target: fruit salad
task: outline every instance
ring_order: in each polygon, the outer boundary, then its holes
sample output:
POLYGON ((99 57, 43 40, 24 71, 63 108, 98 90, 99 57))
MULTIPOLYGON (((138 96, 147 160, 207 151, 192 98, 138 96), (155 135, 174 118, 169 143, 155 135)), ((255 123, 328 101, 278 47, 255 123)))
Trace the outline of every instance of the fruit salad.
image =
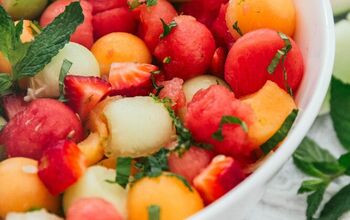
POLYGON ((303 77, 304 67, 302 53, 293 38, 296 27, 296 11, 293 0, 113 0, 62 0, 50 1, 0 0, 0 126, 0 219, 23 219, 114 220, 125 219, 136 220, 180 220, 191 216, 213 203, 238 185, 261 165, 277 149, 292 127, 298 113, 298 108, 294 100, 303 77))

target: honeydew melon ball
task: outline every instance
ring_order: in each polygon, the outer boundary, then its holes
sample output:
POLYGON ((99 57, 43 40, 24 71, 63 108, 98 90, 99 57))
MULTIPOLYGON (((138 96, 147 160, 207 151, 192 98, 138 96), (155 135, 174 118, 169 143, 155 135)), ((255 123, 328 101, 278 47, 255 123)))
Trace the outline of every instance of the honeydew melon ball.
POLYGON ((48 220, 62 220, 64 219, 48 212, 44 209, 39 209, 41 210, 27 212, 21 213, 22 212, 17 212, 9 213, 6 217, 5 219, 8 220, 48 220))
POLYGON ((114 181, 115 179, 116 173, 114 169, 108 169, 102 166, 93 166, 88 168, 82 177, 73 185, 66 190, 63 196, 63 207, 65 212, 69 211, 68 210, 75 201, 82 198, 100 198, 105 200, 111 203, 117 210, 122 216, 126 217, 126 212, 127 190, 123 188, 117 184, 107 182, 106 180, 114 181))
POLYGON ((59 96, 59 77, 62 64, 65 58, 66 59, 73 63, 68 75, 94 76, 100 76, 99 64, 94 56, 88 49, 81 45, 76 43, 70 42, 62 49, 42 71, 35 76, 29 80, 29 88, 36 90, 43 88, 45 89, 36 96, 39 97, 54 98, 59 96))
MULTIPOLYGON (((186 98, 186 102, 189 103, 197 92, 202 89, 206 89, 212 85, 222 85, 230 89, 231 90, 229 86, 226 82, 219 78, 215 76, 209 75, 201 75, 188 80, 183 84, 183 90, 186 98)), ((186 107, 182 107, 178 112, 180 119, 184 119, 187 109, 186 107)))
POLYGON ((175 133, 172 120, 167 110, 162 103, 157 103, 152 97, 133 97, 129 98, 123 98, 110 103, 104 108, 104 115, 107 121, 110 135, 108 143, 104 153, 108 157, 115 157, 119 156, 130 157, 137 157, 146 156, 156 152, 168 143, 174 137, 175 133))
POLYGON ((37 18, 42 12, 45 8, 48 2, 47 0, 2 0, 2 4, 0 0, 0 2, 6 11, 14 20, 27 19, 31 20, 37 18))
MULTIPOLYGON (((335 24, 336 47, 335 59, 333 71, 333 76, 339 79, 345 83, 350 83, 350 53, 349 55, 350 47, 349 41, 350 37, 350 18, 342 20, 335 24)), ((322 115, 328 113, 330 110, 330 91, 328 91, 327 95, 324 101, 323 105, 319 114, 322 115)))

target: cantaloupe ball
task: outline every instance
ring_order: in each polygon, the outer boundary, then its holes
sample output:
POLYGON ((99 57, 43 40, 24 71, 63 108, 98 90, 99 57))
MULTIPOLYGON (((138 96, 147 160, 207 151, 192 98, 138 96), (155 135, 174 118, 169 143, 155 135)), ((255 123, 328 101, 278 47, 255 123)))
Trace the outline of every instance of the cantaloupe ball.
POLYGON ((59 198, 51 195, 46 188, 37 175, 38 169, 38 162, 31 159, 17 157, 19 158, 12 158, 4 160, 0 164, 0 218, 4 218, 8 212, 24 212, 34 208, 44 208, 52 212, 58 212, 59 208, 59 198))
POLYGON ((136 182, 130 189, 128 195, 127 207, 129 220, 148 220, 148 210, 149 206, 156 205, 160 207, 160 219, 173 220, 180 220, 185 219, 203 208, 203 201, 195 189, 191 187, 191 190, 177 177, 169 173, 164 173, 160 176, 155 178, 146 177, 136 182))
POLYGON ((73 185, 66 190, 63 196, 63 206, 65 213, 72 204, 77 200, 81 198, 88 198, 95 197, 104 199, 112 204, 117 210, 121 214, 125 217, 126 215, 126 207, 127 191, 119 185, 113 183, 109 183, 105 180, 115 181, 116 171, 113 169, 108 169, 104 167, 100 166, 93 166, 88 168, 82 177, 73 185))
POLYGON ((125 156, 134 157, 147 156, 159 150, 169 142, 170 142, 175 133, 172 120, 167 110, 162 103, 157 103, 152 97, 133 97, 131 98, 125 98, 109 103, 104 110, 104 114, 107 121, 110 133, 109 142, 105 150, 105 156, 110 157, 125 156))
POLYGON ((262 28, 267 28, 282 32, 291 37, 293 36, 295 30, 296 22, 296 11, 293 0, 231 0, 229 3, 226 14, 226 23, 228 28, 234 39, 237 39, 241 36, 233 26, 237 21, 237 25, 243 34, 262 28))
POLYGON ((62 220, 64 219, 48 212, 44 209, 39 209, 41 210, 27 212, 23 213, 10 213, 7 215, 5 220, 62 220))
POLYGON ((128 33, 120 32, 116 32, 104 36, 95 42, 91 50, 95 56, 99 63, 102 76, 103 75, 108 75, 110 68, 111 64, 115 62, 130 62, 147 63, 151 63, 152 59, 151 54, 146 45, 141 39, 134 35, 128 33))
MULTIPOLYGON (((186 81, 183 85, 183 90, 186 98, 186 102, 189 103, 197 92, 202 89, 206 89, 212 85, 222 85, 228 88, 230 88, 226 82, 225 82, 221 79, 215 76, 209 75, 200 75, 202 76, 198 76, 186 81)), ((183 120, 186 113, 186 108, 188 107, 183 107, 178 112, 179 117, 183 120)))
POLYGON ((42 71, 29 80, 29 88, 36 90, 43 88, 43 91, 38 94, 37 97, 47 97, 54 98, 59 96, 59 77, 62 64, 64 59, 66 59, 73 63, 73 64, 69 72, 70 75, 93 76, 100 76, 100 72, 98 63, 93 54, 86 48, 76 43, 71 42, 65 45, 65 46, 52 60, 42 71))

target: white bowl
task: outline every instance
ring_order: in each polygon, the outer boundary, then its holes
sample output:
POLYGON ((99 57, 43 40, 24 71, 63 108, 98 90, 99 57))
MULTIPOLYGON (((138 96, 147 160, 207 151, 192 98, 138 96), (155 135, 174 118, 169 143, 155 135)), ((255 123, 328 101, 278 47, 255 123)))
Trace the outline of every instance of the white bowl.
POLYGON ((295 38, 303 53, 305 65, 305 74, 296 99, 300 110, 297 120, 293 128, 284 142, 274 154, 257 170, 238 186, 220 199, 189 219, 194 220, 211 220, 216 219, 221 220, 230 219, 239 220, 244 218, 253 208, 261 198, 268 183, 290 157, 304 137, 314 121, 317 115, 323 100, 326 94, 331 77, 333 65, 335 49, 334 24, 331 6, 329 0, 294 0, 297 10, 297 28, 295 38))

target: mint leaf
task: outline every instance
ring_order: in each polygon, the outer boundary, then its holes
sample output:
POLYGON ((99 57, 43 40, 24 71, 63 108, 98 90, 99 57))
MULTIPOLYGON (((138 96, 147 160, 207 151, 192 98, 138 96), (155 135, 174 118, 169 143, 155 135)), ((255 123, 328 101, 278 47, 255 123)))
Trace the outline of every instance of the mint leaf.
POLYGON ((246 132, 248 132, 248 128, 245 122, 238 118, 233 116, 223 116, 220 122, 218 130, 214 133, 212 134, 212 138, 219 141, 223 141, 224 138, 222 133, 223 125, 228 124, 235 124, 240 125, 242 129, 246 132))
POLYGON ((235 31, 241 36, 243 36, 243 34, 241 30, 238 25, 238 21, 237 21, 232 25, 234 26, 232 26, 235 31))
POLYGON ((0 73, 0 95, 4 95, 4 94, 8 93, 8 92, 11 88, 13 84, 11 79, 9 75, 5 73, 0 73))
POLYGON ((117 157, 116 170, 116 178, 115 182, 117 183, 124 188, 126 188, 126 187, 129 182, 129 178, 131 174, 132 160, 132 158, 130 157, 124 157, 126 158, 119 157, 118 159, 117 157))
POLYGON ((59 87, 60 95, 58 99, 60 101, 65 102, 66 100, 64 94, 64 80, 68 73, 73 63, 66 59, 64 59, 60 70, 59 81, 59 87))
POLYGON ((159 86, 157 83, 154 75, 160 74, 160 71, 159 70, 151 72, 151 81, 152 85, 156 91, 155 96, 158 96, 160 92, 164 87, 165 86, 161 85, 159 86))
POLYGON ((163 32, 160 36, 161 39, 169 35, 172 29, 176 27, 177 25, 178 24, 174 21, 172 21, 168 24, 166 24, 164 20, 161 18, 159 19, 161 20, 163 27, 163 32))
POLYGON ((320 179, 314 179, 310 180, 307 180, 302 182, 302 184, 298 190, 298 194, 302 194, 307 192, 311 192, 319 190, 320 188, 325 186, 326 185, 327 185, 324 180, 320 179))
POLYGON ((67 6, 64 12, 55 18, 53 22, 44 29, 42 31, 31 44, 28 49, 24 57, 14 66, 13 71, 14 80, 18 80, 24 77, 28 77, 33 76, 43 69, 51 60, 55 56, 58 54, 59 50, 63 48, 65 44, 69 42, 70 36, 83 21, 84 20, 84 16, 79 2, 74 2, 67 6))
POLYGON ((350 175, 350 153, 346 153, 346 154, 340 156, 340 158, 338 160, 339 164, 346 170, 345 173, 346 175, 350 175))
POLYGON ((295 165, 302 171, 308 175, 325 179, 330 179, 330 174, 337 175, 342 169, 335 157, 329 153, 329 151, 321 148, 318 144, 311 139, 306 136, 293 155, 293 160, 295 165), (325 172, 326 169, 325 166, 337 167, 339 169, 334 169, 334 173, 325 172), (321 165, 323 163, 326 165, 321 165))
POLYGON ((325 205, 322 211, 318 220, 336 220, 340 218, 343 214, 349 211, 350 211, 350 184, 344 187, 331 198, 325 205))
POLYGON ((308 220, 312 220, 314 215, 318 209, 322 201, 326 188, 327 187, 322 187, 315 191, 311 194, 307 196, 307 206, 306 215, 308 220))
POLYGON ((160 206, 158 205, 150 205, 148 208, 148 220, 160 220, 160 206))
MULTIPOLYGON (((284 34, 280 32, 278 32, 278 34, 284 42, 284 47, 277 51, 274 57, 268 67, 267 70, 269 74, 273 74, 275 71, 278 65, 282 59, 282 58, 286 57, 289 52, 292 48, 291 42, 290 41, 288 37, 284 34)), ((284 62, 281 63, 284 64, 284 62)))
POLYGON ((131 0, 133 1, 128 1, 129 8, 132 10, 143 4, 146 4, 147 7, 153 6, 157 4, 158 1, 156 0, 131 0))
POLYGON ((284 139, 288 134, 298 114, 298 110, 297 109, 293 109, 292 111, 287 117, 277 132, 268 140, 263 144, 260 147, 264 154, 267 154, 277 146, 280 142, 284 140, 284 139))
POLYGON ((346 149, 350 150, 350 113, 349 115, 350 107, 350 84, 345 84, 340 80, 332 76, 330 94, 331 92, 330 107, 330 113, 333 123, 334 128, 336 132, 338 138, 341 143, 346 149))

